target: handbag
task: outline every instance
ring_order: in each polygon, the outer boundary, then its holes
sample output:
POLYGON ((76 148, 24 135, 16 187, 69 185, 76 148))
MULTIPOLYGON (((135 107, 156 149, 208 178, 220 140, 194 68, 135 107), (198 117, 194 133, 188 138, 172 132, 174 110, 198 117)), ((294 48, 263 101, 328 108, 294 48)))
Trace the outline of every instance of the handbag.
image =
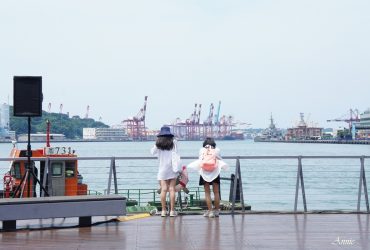
POLYGON ((179 176, 179 184, 184 187, 186 187, 187 184, 189 180, 188 174, 186 166, 182 166, 182 170, 179 176))
POLYGON ((201 168, 206 171, 211 172, 215 170, 217 166, 217 161, 216 152, 214 148, 209 148, 211 147, 207 148, 205 152, 203 153, 201 162, 200 163, 201 168))
POLYGON ((171 161, 172 165, 172 168, 173 172, 180 172, 181 160, 180 156, 177 152, 177 147, 175 143, 174 145, 174 149, 173 147, 171 155, 172 157, 171 161))

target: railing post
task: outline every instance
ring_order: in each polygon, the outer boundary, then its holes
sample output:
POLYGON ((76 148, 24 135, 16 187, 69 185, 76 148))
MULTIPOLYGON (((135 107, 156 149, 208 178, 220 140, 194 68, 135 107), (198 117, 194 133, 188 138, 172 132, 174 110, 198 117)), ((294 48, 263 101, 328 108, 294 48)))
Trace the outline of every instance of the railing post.
POLYGON ((181 191, 179 191, 178 194, 178 199, 180 210, 181 211, 183 211, 182 202, 182 198, 181 191))
POLYGON ((108 182, 107 193, 109 196, 111 189, 111 181, 113 173, 113 166, 115 159, 114 161, 114 157, 111 157, 111 160, 109 173, 108 182))
POLYGON ((141 189, 139 189, 138 192, 138 206, 142 205, 141 204, 141 189))
POLYGON ((235 210, 236 194, 237 188, 238 182, 239 184, 239 190, 240 192, 243 212, 245 211, 244 204, 243 194, 241 182, 241 178, 240 163, 240 158, 239 155, 236 159, 236 166, 235 173, 233 190, 232 201, 232 214, 234 214, 235 210))
POLYGON ((294 208, 294 212, 297 212, 298 200, 299 184, 300 171, 299 156, 298 158, 298 165, 297 170, 296 185, 295 200, 294 208))
POLYGON ((242 211, 245 212, 245 208, 244 199, 243 189, 241 173, 240 161, 240 157, 238 155, 237 160, 237 165, 240 179, 239 177, 239 186, 241 202, 242 207, 242 211))
POLYGON ((360 212, 360 208, 362 192, 362 185, 364 188, 365 199, 367 212, 369 213, 369 204, 367 188, 365 172, 364 161, 365 156, 361 156, 360 160, 361 164, 360 173, 359 187, 358 192, 358 196, 357 211, 360 212))
POLYGON ((307 206, 305 192, 304 182, 302 164, 302 156, 298 156, 298 167, 297 171, 296 188, 295 197, 294 212, 297 212, 298 202, 299 185, 300 187, 301 185, 302 193, 302 197, 304 209, 305 212, 307 212, 307 206))
POLYGON ((363 183, 364 187, 365 199, 367 211, 368 213, 370 212, 369 207, 369 201, 368 196, 367 183, 366 178, 365 167, 364 162, 365 158, 363 155, 361 159, 362 160, 361 165, 362 163, 363 175, 363 183))
POLYGON ((53 185, 52 176, 51 161, 48 156, 47 161, 47 165, 45 166, 48 170, 48 190, 49 196, 53 196, 53 185))
POLYGON ((116 170, 115 157, 113 157, 113 176, 114 180, 113 178, 114 182, 115 194, 118 194, 118 188, 117 175, 116 170))
MULTIPOLYGON (((47 174, 49 162, 49 157, 46 157, 44 169, 42 184, 44 188, 46 188, 47 178, 48 175, 47 174)), ((44 189, 41 188, 41 197, 44 197, 45 196, 45 192, 44 189)), ((50 172, 49 173, 50 175, 50 172)))
POLYGON ((302 159, 301 155, 298 160, 299 160, 300 177, 302 192, 302 196, 304 208, 304 211, 307 212, 307 206, 305 192, 304 180, 303 175, 302 159))

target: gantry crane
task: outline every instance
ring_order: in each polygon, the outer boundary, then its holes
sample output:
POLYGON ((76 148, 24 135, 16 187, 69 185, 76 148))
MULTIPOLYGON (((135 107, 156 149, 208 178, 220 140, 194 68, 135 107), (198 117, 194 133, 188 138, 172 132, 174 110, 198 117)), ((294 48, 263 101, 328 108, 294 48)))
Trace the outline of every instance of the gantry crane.
POLYGON ((214 137, 213 132, 213 119, 214 107, 213 103, 211 103, 208 116, 207 118, 203 123, 203 130, 204 138, 210 137, 214 137))
POLYGON ((330 119, 326 121, 329 122, 344 122, 348 123, 350 132, 352 129, 353 122, 357 122, 360 121, 358 109, 350 109, 349 112, 349 117, 347 118, 342 118, 330 119))
POLYGON ((200 117, 202 104, 199 104, 195 103, 194 108, 194 110, 189 119, 186 120, 186 137, 192 140, 196 140, 200 138, 200 117))
POLYGON ((140 141, 147 140, 147 135, 146 130, 145 119, 147 103, 148 96, 146 96, 145 95, 143 108, 141 108, 137 115, 131 118, 129 118, 123 121, 123 123, 126 127, 128 136, 134 141, 140 141))

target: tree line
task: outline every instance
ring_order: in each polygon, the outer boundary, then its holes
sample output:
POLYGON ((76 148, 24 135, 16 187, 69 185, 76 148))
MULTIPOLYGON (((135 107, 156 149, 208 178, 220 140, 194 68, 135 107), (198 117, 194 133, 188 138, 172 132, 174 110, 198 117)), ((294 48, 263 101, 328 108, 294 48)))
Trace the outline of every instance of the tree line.
MULTIPOLYGON (((42 117, 31 117, 31 133, 46 133, 47 125, 47 119, 51 124, 50 133, 60 134, 64 134, 66 138, 71 139, 78 139, 82 138, 83 128, 89 127, 96 128, 108 128, 109 126, 103 123, 90 118, 81 118, 78 116, 74 116, 70 118, 67 114, 57 113, 50 113, 42 110, 42 117)), ((10 130, 15 131, 17 135, 24 134, 28 134, 28 121, 27 117, 13 117, 13 106, 10 106, 10 130)))

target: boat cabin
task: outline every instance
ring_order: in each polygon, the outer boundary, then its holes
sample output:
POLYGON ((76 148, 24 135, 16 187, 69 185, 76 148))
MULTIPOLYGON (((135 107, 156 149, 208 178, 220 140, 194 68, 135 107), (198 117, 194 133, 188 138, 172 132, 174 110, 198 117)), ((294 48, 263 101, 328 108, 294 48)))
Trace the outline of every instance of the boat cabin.
POLYGON ((11 152, 11 158, 16 158, 11 162, 9 174, 10 176, 8 194, 6 192, 6 182, 4 176, 4 196, 17 197, 58 196, 66 196, 87 195, 87 185, 82 183, 82 177, 78 171, 78 162, 73 150, 69 147, 45 147, 41 149, 32 150, 32 155, 31 166, 29 169, 28 165, 27 150, 21 150, 14 148, 11 152), (21 160, 15 159, 19 157, 25 157, 21 160), (47 166, 47 161, 50 166, 47 166))

